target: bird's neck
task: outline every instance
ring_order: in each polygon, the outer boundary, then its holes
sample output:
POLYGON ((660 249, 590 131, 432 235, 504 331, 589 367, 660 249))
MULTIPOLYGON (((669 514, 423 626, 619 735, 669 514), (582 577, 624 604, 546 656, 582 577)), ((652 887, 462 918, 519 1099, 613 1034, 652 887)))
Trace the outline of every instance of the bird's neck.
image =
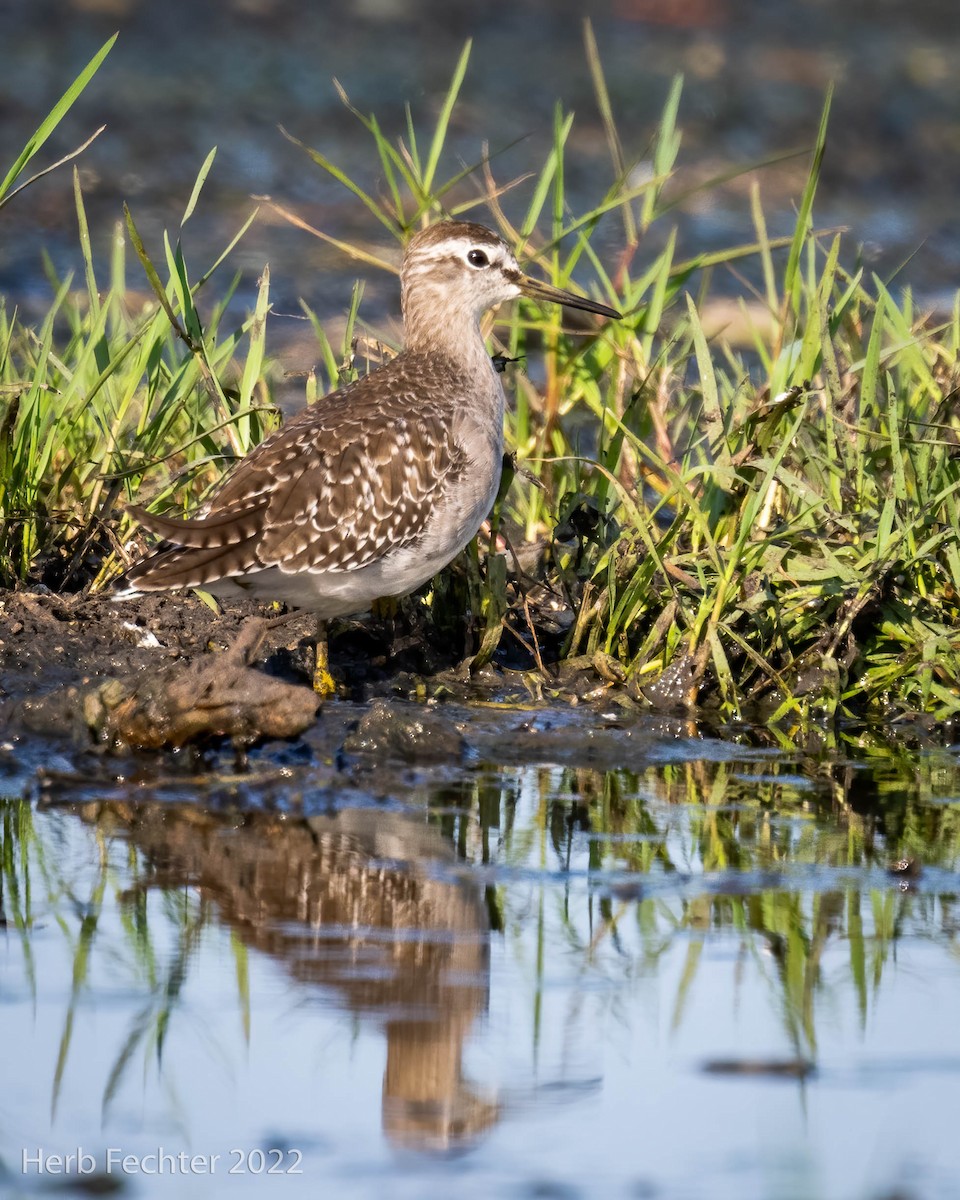
MULTIPOLYGON (((495 369, 476 320, 471 319, 469 323, 439 322, 430 329, 409 323, 402 358, 414 363, 418 376, 434 380, 443 379, 442 401, 449 404, 459 420, 477 419, 482 428, 490 427, 501 442, 505 404, 505 396, 501 377, 495 369)), ((475 429, 470 435, 471 444, 475 439, 475 429)))
POLYGON ((404 298, 404 344, 407 349, 420 353, 440 353, 456 365, 475 368, 481 358, 488 359, 485 343, 480 328, 478 315, 471 309, 452 304, 448 298, 422 290, 417 296, 404 298))

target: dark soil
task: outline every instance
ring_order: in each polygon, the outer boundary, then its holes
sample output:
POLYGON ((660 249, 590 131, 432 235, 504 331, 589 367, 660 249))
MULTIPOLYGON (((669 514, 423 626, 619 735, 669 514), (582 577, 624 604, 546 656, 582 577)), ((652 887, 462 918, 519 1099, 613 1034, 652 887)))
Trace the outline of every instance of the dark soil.
MULTIPOLYGON (((22 699, 65 686, 81 686, 104 677, 116 677, 163 667, 171 662, 230 647, 249 619, 277 617, 278 610, 253 602, 233 602, 217 614, 193 594, 148 594, 122 601, 99 595, 61 595, 42 590, 0 592, 0 698, 22 699)), ((554 631, 544 628, 538 631, 550 675, 534 685, 529 675, 535 664, 518 639, 503 638, 494 665, 471 672, 471 639, 464 628, 453 631, 427 627, 415 601, 402 601, 394 618, 333 621, 328 628, 331 668, 341 698, 363 702, 379 696, 409 695, 421 699, 439 692, 453 699, 536 699, 543 687, 565 700, 585 699, 614 681, 591 660, 575 660, 563 665, 551 665, 559 644, 554 631)), ((311 682, 317 625, 313 617, 307 614, 287 619, 268 632, 254 663, 267 673, 294 683, 311 682)))
MULTIPOLYGON (((230 647, 250 619, 278 617, 279 610, 251 601, 236 601, 216 613, 193 594, 147 594, 121 601, 106 595, 62 595, 42 590, 0 592, 0 697, 18 699, 43 694, 57 687, 82 685, 104 677, 115 677, 162 668, 171 662, 230 647)), ((411 684, 411 675, 431 675, 458 665, 460 657, 452 646, 445 652, 423 639, 400 613, 396 621, 359 620, 330 623, 331 667, 341 696, 359 700, 411 684)), ((316 624, 314 617, 306 613, 283 621, 267 633, 255 662, 265 672, 293 683, 311 682, 316 624)))
MULTIPOLYGON (((260 605, 240 604, 218 615, 194 596, 147 595, 122 602, 103 596, 62 596, 51 593, 0 592, 0 696, 16 699, 39 695, 63 686, 82 685, 103 677, 125 676, 140 671, 155 670, 179 658, 201 655, 209 645, 224 648, 236 637, 245 619, 266 614, 260 605)), ((279 628, 270 645, 297 639, 301 627, 311 623, 308 618, 279 628)))
MULTIPOLYGON (((0 592, 0 779, 14 789, 79 788, 84 795, 107 795, 121 778, 153 788, 170 774, 204 772, 215 795, 221 774, 246 780, 247 747, 265 741, 248 778, 258 803, 270 803, 268 782, 280 767, 310 763, 329 783, 317 803, 342 802, 345 788, 386 797, 410 769, 461 772, 472 763, 546 761, 576 765, 638 766, 654 754, 671 753, 677 736, 689 736, 689 721, 647 713, 588 659, 550 669, 550 677, 497 665, 471 675, 468 659, 428 674, 423 668, 437 662, 438 649, 412 631, 408 612, 395 620, 337 622, 330 641, 331 666, 340 695, 319 709, 310 687, 315 621, 306 615, 271 628, 238 687, 229 678, 236 656, 228 651, 272 612, 254 604, 234 604, 218 615, 193 595, 160 595, 120 601, 94 596, 65 597, 46 592, 0 592), (285 687, 291 704, 310 711, 290 734, 276 732, 285 687), (214 710, 213 721, 195 737, 177 732, 195 721, 195 709, 214 710), (113 716, 136 698, 129 734, 119 733, 113 716), (201 679, 197 704, 180 702, 194 677, 201 679), (267 709, 263 725, 251 728, 249 715, 267 709), (238 692, 246 693, 234 713, 223 715, 238 692), (189 741, 191 753, 170 754, 189 741)), ((290 780, 277 774, 277 804, 283 804, 290 780)), ((237 803, 236 778, 228 789, 230 805, 237 803)))
MULTIPOLYGON (((201 680, 196 708, 229 708, 239 689, 227 677, 232 655, 226 652, 255 624, 277 612, 253 603, 236 603, 218 614, 193 595, 150 595, 119 601, 106 596, 63 596, 48 592, 0 592, 0 711, 5 731, 101 746, 115 740, 127 746, 154 747, 183 744, 180 736, 154 741, 141 735, 118 736, 111 715, 135 696, 139 705, 132 727, 181 725, 182 697, 193 679, 201 680), (164 711, 164 695, 172 700, 164 711)), ((366 619, 330 623, 330 666, 338 687, 339 711, 336 726, 350 709, 354 732, 336 745, 350 756, 407 761, 459 760, 464 752, 457 724, 424 717, 423 702, 440 700, 447 709, 478 700, 501 711, 600 703, 625 713, 637 707, 601 664, 585 658, 550 667, 542 675, 501 660, 476 672, 453 644, 444 649, 437 638, 417 625, 420 608, 414 601, 389 620, 366 619), (422 716, 395 715, 392 704, 415 699, 422 716)), ((305 614, 273 626, 251 659, 241 688, 247 708, 257 712, 256 696, 270 697, 281 681, 302 695, 312 678, 315 620, 305 614)), ((220 732, 228 738, 239 726, 225 722, 220 732)), ((263 737, 277 736, 269 720, 262 727, 263 737)), ((238 725, 246 731, 251 719, 244 714, 238 725)), ((258 741, 254 729, 240 743, 258 741)))

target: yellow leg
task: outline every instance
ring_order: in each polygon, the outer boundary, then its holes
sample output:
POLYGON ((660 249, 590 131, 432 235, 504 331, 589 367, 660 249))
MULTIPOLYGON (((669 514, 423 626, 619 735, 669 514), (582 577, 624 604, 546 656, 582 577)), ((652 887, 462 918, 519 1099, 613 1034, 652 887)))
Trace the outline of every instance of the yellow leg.
POLYGON ((336 684, 329 670, 329 663, 325 621, 318 621, 315 649, 315 663, 313 677, 313 690, 324 699, 331 697, 336 694, 336 684))
POLYGON ((375 618, 383 621, 390 620, 395 620, 399 611, 399 601, 397 597, 384 597, 374 601, 371 606, 371 610, 375 618))

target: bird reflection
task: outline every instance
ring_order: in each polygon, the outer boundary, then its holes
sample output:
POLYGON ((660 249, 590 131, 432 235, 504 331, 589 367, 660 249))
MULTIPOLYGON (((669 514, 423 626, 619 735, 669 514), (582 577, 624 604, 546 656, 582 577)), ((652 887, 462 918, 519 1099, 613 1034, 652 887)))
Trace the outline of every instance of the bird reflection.
POLYGON ((215 905, 220 919, 248 946, 275 958, 297 981, 334 990, 345 1007, 364 1018, 382 1022, 388 1047, 382 1099, 383 1128, 390 1141, 409 1149, 444 1150, 466 1146, 498 1119, 498 1103, 474 1089, 463 1076, 462 1049, 476 1017, 486 1009, 489 979, 488 917, 481 893, 468 883, 443 877, 443 864, 454 862, 453 850, 437 829, 405 814, 377 809, 352 809, 336 815, 300 818, 260 812, 224 813, 168 804, 103 802, 84 806, 84 817, 129 839, 144 856, 149 869, 141 888, 194 888, 215 905))

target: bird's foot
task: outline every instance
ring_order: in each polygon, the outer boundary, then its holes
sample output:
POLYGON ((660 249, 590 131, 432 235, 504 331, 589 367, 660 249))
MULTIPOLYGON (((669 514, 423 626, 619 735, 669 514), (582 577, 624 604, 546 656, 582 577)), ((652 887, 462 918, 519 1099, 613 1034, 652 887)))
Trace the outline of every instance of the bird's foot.
POLYGON ((337 685, 329 669, 329 660, 326 640, 317 640, 315 652, 315 660, 312 683, 314 692, 323 699, 331 698, 336 694, 337 685))

